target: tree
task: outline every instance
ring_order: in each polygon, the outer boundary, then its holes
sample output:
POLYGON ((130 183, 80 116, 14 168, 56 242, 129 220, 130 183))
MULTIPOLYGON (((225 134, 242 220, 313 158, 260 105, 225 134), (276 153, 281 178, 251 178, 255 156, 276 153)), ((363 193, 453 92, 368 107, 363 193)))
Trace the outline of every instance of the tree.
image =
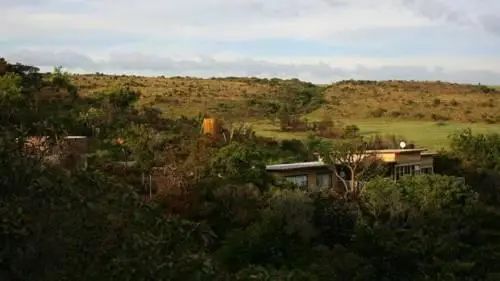
POLYGON ((500 134, 473 134, 471 130, 467 128, 467 130, 460 131, 450 136, 450 146, 454 154, 462 159, 467 164, 474 167, 479 173, 490 171, 500 172, 500 134))
POLYGON ((60 89, 64 89, 68 91, 68 93, 72 99, 76 99, 78 94, 77 91, 77 87, 71 83, 70 79, 70 75, 67 71, 63 71, 61 66, 57 67, 55 67, 53 71, 49 76, 49 81, 51 85, 56 92, 60 90, 60 89))
POLYGON ((435 171, 453 175, 458 175, 466 178, 467 183, 474 187, 481 195, 484 200, 493 203, 498 202, 500 198, 500 134, 493 133, 491 134, 473 134, 471 130, 458 131, 450 136, 450 146, 451 150, 440 154, 436 160, 435 171))
POLYGON ((266 188, 271 179, 266 170, 263 151, 259 147, 254 144, 244 144, 236 142, 232 142, 219 150, 211 160, 209 164, 211 175, 220 177, 229 181, 241 183, 253 183, 262 188, 266 188))
POLYGON ((7 61, 3 58, 0 58, 0 75, 2 75, 6 73, 7 71, 8 65, 7 61))
POLYGON ((341 193, 341 196, 347 199, 356 199, 361 196, 365 188, 365 182, 374 177, 384 172, 384 167, 381 160, 377 156, 375 152, 370 151, 367 149, 368 145, 362 138, 355 138, 357 139, 339 140, 334 144, 332 149, 327 152, 328 157, 326 160, 332 165, 336 177, 342 184, 343 189, 341 193), (348 173, 345 175, 341 175, 344 173, 348 173))
POLYGON ((480 228, 491 227, 491 222, 486 222, 484 211, 478 212, 477 194, 468 186, 454 177, 422 174, 424 175, 403 176, 398 182, 387 179, 379 179, 368 182, 369 187, 363 196, 361 204, 363 212, 362 221, 358 221, 358 230, 354 241, 359 254, 369 260, 377 269, 379 278, 386 280, 443 280, 441 276, 449 276, 450 280, 487 280, 485 273, 495 272, 494 266, 489 266, 497 263, 485 249, 491 248, 490 239, 484 238, 497 236, 492 227, 484 234, 480 228))

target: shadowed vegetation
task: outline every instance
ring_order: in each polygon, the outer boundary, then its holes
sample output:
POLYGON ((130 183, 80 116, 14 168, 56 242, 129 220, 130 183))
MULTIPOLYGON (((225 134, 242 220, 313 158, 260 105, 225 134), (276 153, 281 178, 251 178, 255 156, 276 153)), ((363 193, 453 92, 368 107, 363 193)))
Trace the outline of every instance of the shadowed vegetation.
MULTIPOLYGON (((397 139, 366 138, 356 125, 340 125, 326 118, 322 124, 292 118, 316 110, 323 97, 316 86, 295 81, 285 82, 286 92, 276 88, 276 98, 282 100, 266 118, 280 120, 282 134, 301 129, 290 125, 311 126, 314 134, 305 140, 289 139, 280 141, 260 136, 249 127, 226 121, 223 130, 229 136, 216 138, 206 135, 200 130, 202 116, 186 117, 167 116, 145 102, 148 98, 138 86, 100 82, 100 88, 91 94, 83 94, 73 82, 75 78, 57 68, 49 75, 40 75, 35 67, 9 64, 0 59, 0 279, 30 281, 60 280, 83 281, 135 280, 188 281, 329 281, 333 280, 352 281, 430 281, 499 281, 500 219, 500 134, 476 134, 466 129, 451 134, 449 150, 439 153, 435 169, 441 174, 404 176, 397 181, 381 177, 361 162, 350 168, 354 177, 345 185, 346 191, 302 188, 266 173, 265 164, 313 160, 315 151, 325 152, 334 160, 345 159, 339 152, 358 153, 374 146, 394 146, 397 139), (72 146, 68 141, 68 135, 86 136, 85 146, 72 146), (356 185, 355 178, 367 183, 356 185)), ((261 82, 264 87, 274 87, 270 81, 261 82)), ((261 102, 274 103, 268 97, 261 102)))

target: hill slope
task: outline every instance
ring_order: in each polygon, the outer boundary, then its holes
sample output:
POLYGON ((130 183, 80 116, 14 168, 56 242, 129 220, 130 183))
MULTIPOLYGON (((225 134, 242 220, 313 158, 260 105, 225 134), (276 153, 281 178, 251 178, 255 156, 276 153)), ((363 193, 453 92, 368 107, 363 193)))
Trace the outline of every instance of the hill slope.
POLYGON ((410 120, 452 121, 463 123, 473 123, 477 122, 492 123, 500 122, 499 104, 500 100, 500 91, 490 87, 475 85, 458 84, 439 82, 389 81, 376 82, 362 81, 343 81, 330 86, 324 91, 328 104, 320 111, 334 111, 338 117, 359 119, 388 117, 410 120))
MULTIPOLYGON (((390 81, 343 81, 321 88, 324 93, 324 103, 307 117, 315 119, 321 118, 325 113, 339 119, 363 119, 384 118, 409 120, 450 121, 462 123, 500 123, 500 90, 491 87, 437 82, 390 81)), ((175 77, 171 78, 155 77, 88 75, 74 75, 74 81, 82 94, 91 94, 105 89, 114 84, 124 85, 141 91, 143 102, 151 102, 172 114, 180 114, 193 115, 203 112, 214 115, 222 113, 229 115, 249 115, 250 108, 247 101, 254 99, 274 99, 282 89, 283 80, 275 79, 239 78, 207 79, 175 77)), ((304 83, 297 80, 291 80, 297 83, 304 83)))

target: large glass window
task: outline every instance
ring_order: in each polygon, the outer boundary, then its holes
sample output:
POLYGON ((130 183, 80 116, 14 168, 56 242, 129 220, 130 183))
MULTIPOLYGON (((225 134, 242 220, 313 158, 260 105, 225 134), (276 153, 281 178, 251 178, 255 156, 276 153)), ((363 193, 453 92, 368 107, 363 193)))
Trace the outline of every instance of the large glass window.
POLYGON ((285 179, 290 182, 295 184, 296 185, 300 187, 304 187, 308 185, 308 176, 306 175, 298 175, 296 176, 286 176, 285 179))
POLYGON ((319 187, 331 187, 332 175, 331 173, 318 173, 316 176, 316 185, 319 187))
POLYGON ((423 167, 425 168, 421 168, 421 173, 428 174, 432 174, 433 172, 433 168, 431 167, 423 167))
POLYGON ((414 165, 402 165, 400 166, 396 166, 395 169, 395 175, 396 179, 398 179, 402 176, 405 175, 412 175, 421 171, 421 168, 420 170, 414 165))

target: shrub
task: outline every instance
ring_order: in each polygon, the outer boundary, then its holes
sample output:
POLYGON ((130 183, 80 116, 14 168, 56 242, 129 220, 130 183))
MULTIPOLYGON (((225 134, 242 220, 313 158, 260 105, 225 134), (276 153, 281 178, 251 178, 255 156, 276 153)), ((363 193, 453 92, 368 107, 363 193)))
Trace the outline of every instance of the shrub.
POLYGON ((432 120, 437 121, 448 121, 451 119, 448 117, 443 115, 432 113, 431 116, 432 120))
POLYGON ((354 125, 348 125, 344 127, 344 129, 342 137, 345 138, 353 138, 359 136, 359 132, 360 130, 358 126, 354 125))
POLYGON ((481 93, 487 93, 485 94, 492 93, 496 92, 496 89, 488 87, 489 86, 483 85, 479 85, 478 87, 479 91, 483 92, 481 93))
POLYGON ((392 111, 391 114, 392 117, 395 118, 399 117, 403 115, 400 111, 392 111))
POLYGON ((418 119, 422 119, 426 116, 424 114, 420 113, 416 113, 415 115, 414 113, 414 118, 418 119))
POLYGON ((381 108, 376 108, 378 109, 374 110, 371 112, 371 116, 376 117, 380 117, 384 116, 384 115, 387 111, 387 109, 381 108))

